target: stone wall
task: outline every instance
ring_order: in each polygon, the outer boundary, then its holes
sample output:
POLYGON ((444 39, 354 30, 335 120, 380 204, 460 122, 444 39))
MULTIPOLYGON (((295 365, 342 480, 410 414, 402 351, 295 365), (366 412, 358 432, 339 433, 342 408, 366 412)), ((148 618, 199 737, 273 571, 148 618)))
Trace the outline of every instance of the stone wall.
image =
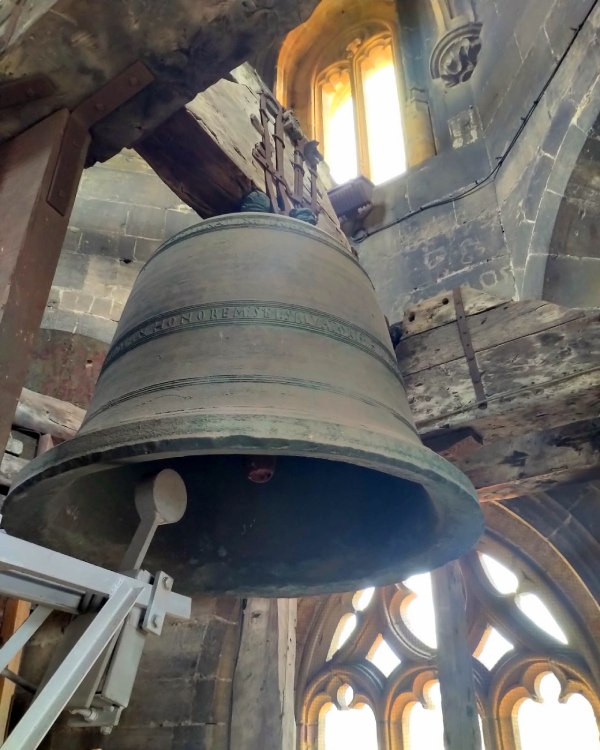
POLYGON ((572 307, 599 305, 600 254, 591 238, 581 249, 582 233, 597 231, 599 202, 597 182, 587 179, 584 197, 580 178, 570 179, 581 155, 583 175, 597 170, 598 142, 593 129, 600 110, 600 7, 589 14, 593 0, 552 0, 479 0, 477 10, 483 24, 481 53, 471 81, 446 90, 440 81, 430 81, 427 87, 439 153, 420 166, 374 190, 374 208, 356 238, 361 261, 371 275, 387 315, 394 320, 401 319, 403 306, 464 283, 503 297, 546 298, 572 307), (498 161, 520 129, 519 137, 497 170, 498 161), (522 123, 533 103, 537 102, 530 119, 522 123), (442 203, 429 209, 429 202, 442 203))
POLYGON ((29 387, 85 407, 89 401, 92 387, 134 281, 140 269, 164 239, 201 220, 197 214, 181 202, 135 152, 125 151, 106 162, 86 170, 83 175, 39 335, 27 383, 29 387), (64 367, 68 358, 69 371, 64 367))
MULTIPOLYGON (((228 750, 231 694, 234 669, 240 640, 240 600, 229 598, 198 597, 193 600, 191 620, 184 622, 167 622, 160 637, 149 635, 128 709, 123 712, 119 726, 107 737, 92 728, 74 729, 66 727, 66 715, 62 717, 52 733, 40 747, 44 750, 90 750, 95 747, 107 750, 228 750)), ((21 675, 37 684, 42 677, 52 650, 60 640, 67 619, 60 615, 54 616, 35 637, 25 652, 21 675)), ((22 707, 19 701, 15 708, 16 715, 22 707)))

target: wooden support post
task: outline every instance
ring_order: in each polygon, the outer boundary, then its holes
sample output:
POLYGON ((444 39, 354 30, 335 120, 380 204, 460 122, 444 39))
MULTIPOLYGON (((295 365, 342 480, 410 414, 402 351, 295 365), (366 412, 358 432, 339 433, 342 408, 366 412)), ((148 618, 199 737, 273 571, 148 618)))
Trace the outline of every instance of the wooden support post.
MULTIPOLYGON (((29 602, 15 599, 6 599, 1 620, 2 624, 0 630, 0 645, 6 642, 27 618, 30 612, 31 606, 29 602)), ((0 676, 0 745, 6 736, 15 687, 14 683, 0 676)), ((8 670, 18 674, 21 658, 20 653, 8 664, 8 670)))
POLYGON ((481 739, 474 687, 472 657, 467 640, 466 606, 462 575, 458 562, 454 561, 432 572, 433 595, 436 612, 436 625, 437 641, 440 646, 437 657, 444 726, 444 742, 446 750, 481 750, 481 739))
POLYGON ((233 678, 233 693, 230 744, 232 750, 294 750, 296 743, 296 732, 294 715, 294 689, 296 638, 296 599, 277 599, 249 598, 244 611, 240 650, 233 678))
POLYGON ((0 455, 6 445, 12 421, 27 371, 35 337, 40 325, 65 235, 75 193, 83 167, 89 141, 87 133, 80 137, 73 134, 68 110, 56 112, 6 143, 0 145, 0 455))

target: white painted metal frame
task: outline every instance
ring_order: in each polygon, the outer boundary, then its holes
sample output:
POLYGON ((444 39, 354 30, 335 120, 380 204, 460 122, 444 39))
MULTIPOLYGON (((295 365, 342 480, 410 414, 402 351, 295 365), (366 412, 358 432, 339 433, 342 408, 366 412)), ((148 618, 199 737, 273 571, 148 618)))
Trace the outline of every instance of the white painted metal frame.
MULTIPOLYGON (((108 570, 39 546, 0 532, 0 594, 21 598, 38 605, 29 617, 0 650, 0 672, 43 623, 53 609, 73 613, 81 612, 92 595, 105 600, 86 629, 73 646, 65 658, 36 696, 32 704, 2 746, 2 750, 35 750, 106 647, 134 609, 139 609, 139 628, 146 632, 160 633, 165 615, 187 620, 191 613, 191 599, 144 580, 108 570), (146 609, 153 613, 153 625, 146 623, 146 609)), ((165 581, 170 590, 171 580, 161 572, 156 574, 155 579, 165 581)))

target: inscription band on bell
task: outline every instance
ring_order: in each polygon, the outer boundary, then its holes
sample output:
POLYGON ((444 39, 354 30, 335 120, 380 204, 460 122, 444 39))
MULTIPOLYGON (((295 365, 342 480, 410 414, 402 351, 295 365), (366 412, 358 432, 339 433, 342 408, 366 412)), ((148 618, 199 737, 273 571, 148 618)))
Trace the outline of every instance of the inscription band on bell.
POLYGON ((330 314, 307 307, 286 305, 276 302, 260 302, 242 300, 181 308, 156 316, 128 331, 124 332, 114 344, 104 364, 102 372, 122 356, 142 344, 164 335, 190 328, 231 323, 240 324, 257 324, 276 325, 295 328, 323 335, 356 347, 379 360, 398 377, 397 363, 387 348, 373 335, 361 328, 330 314))

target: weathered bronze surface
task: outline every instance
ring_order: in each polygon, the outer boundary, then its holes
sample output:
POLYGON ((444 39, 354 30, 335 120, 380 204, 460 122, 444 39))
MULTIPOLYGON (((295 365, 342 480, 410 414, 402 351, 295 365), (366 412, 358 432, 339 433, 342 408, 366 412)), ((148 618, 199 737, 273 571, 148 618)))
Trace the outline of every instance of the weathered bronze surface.
POLYGON ((86 419, 78 435, 30 463, 4 506, 6 528, 12 533, 103 565, 117 565, 137 523, 132 490, 139 477, 169 466, 180 472, 186 482, 189 499, 187 514, 179 524, 159 529, 145 566, 168 570, 181 590, 281 596, 336 591, 396 581, 411 573, 437 566, 467 550, 479 536, 483 525, 475 493, 467 477, 421 444, 410 415, 384 317, 378 308, 372 284, 353 256, 323 231, 291 218, 247 212, 214 218, 176 235, 159 249, 136 280, 102 372, 86 419))

